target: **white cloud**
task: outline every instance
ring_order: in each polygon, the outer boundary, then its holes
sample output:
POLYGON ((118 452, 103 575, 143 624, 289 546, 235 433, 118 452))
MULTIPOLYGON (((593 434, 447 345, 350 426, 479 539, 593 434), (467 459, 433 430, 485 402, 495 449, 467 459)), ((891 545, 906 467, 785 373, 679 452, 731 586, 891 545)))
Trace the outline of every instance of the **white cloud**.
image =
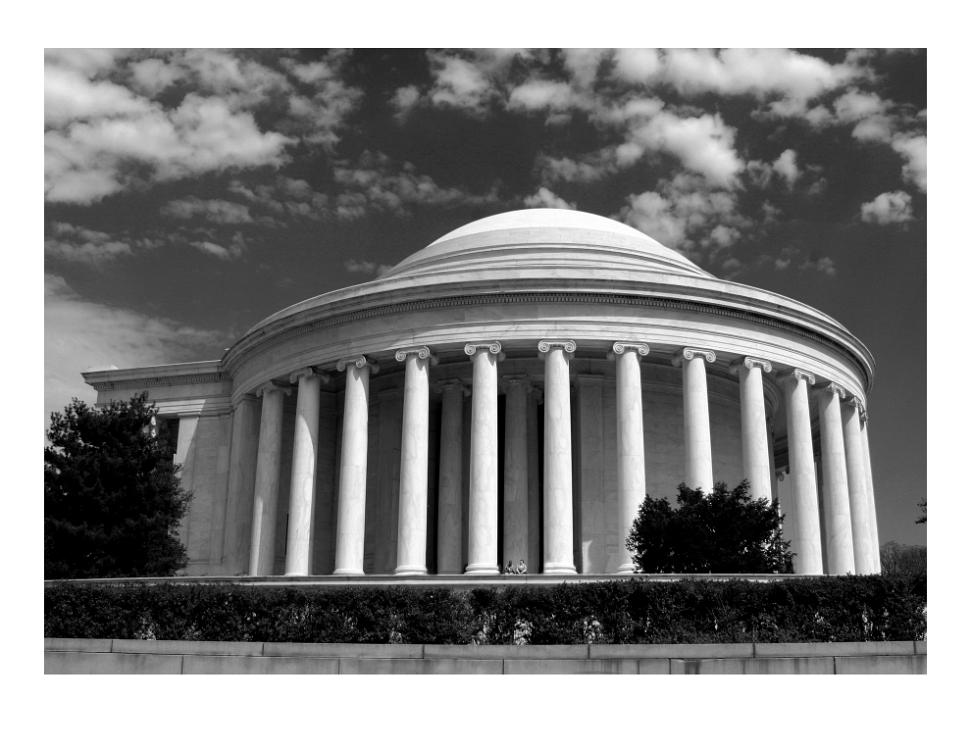
POLYGON ((283 149, 293 140, 276 132, 260 132, 250 112, 232 112, 223 100, 189 94, 176 109, 166 112, 155 105, 135 116, 73 121, 64 128, 48 131, 45 135, 45 197, 52 202, 91 203, 120 190, 134 182, 125 165, 136 163, 149 168, 156 180, 169 180, 232 167, 279 166, 288 159, 283 149))
POLYGON ((571 87, 567 83, 536 79, 525 82, 511 91, 509 97, 509 105, 512 110, 520 109, 531 111, 549 109, 556 111, 565 111, 574 105, 575 98, 571 87))
POLYGON ((563 50, 564 64, 572 79, 581 89, 588 89, 593 86, 601 63, 607 54, 607 50, 597 49, 570 48, 563 50))
POLYGON ((552 157, 540 154, 536 160, 536 166, 543 180, 552 182, 557 181, 586 183, 600 179, 615 171, 614 156, 609 150, 581 156, 578 160, 570 157, 552 157))
POLYGON ((864 203, 861 207, 861 217, 864 222, 880 224, 904 224, 914 219, 911 204, 912 200, 910 195, 902 191, 881 193, 871 201, 864 203))
POLYGON ((661 180, 655 190, 629 196, 626 204, 619 213, 619 218, 657 240, 697 261, 708 263, 723 263, 722 254, 756 229, 755 222, 741 213, 734 193, 728 190, 713 189, 701 177, 683 174, 671 180, 661 180))
POLYGON ((926 192, 927 186, 927 144, 925 136, 901 135, 893 139, 891 143, 892 148, 904 158, 905 163, 902 169, 902 175, 908 181, 919 187, 921 191, 926 192))
POLYGON ((195 241, 189 243, 193 246, 207 254, 211 255, 220 260, 228 261, 239 258, 246 250, 246 244, 241 232, 235 232, 229 243, 219 244, 209 240, 195 241))
POLYGON ((187 72, 179 63, 153 57, 130 62, 129 67, 133 83, 138 92, 149 97, 154 97, 185 77, 187 72))
POLYGON ((80 374, 83 370, 133 367, 175 362, 217 358, 231 337, 220 332, 198 328, 162 318, 154 318, 131 310, 113 307, 83 299, 59 275, 45 275, 45 374, 45 424, 51 411, 59 411, 74 396, 93 403, 96 393, 82 381, 80 374))
POLYGON ((534 194, 525 198, 523 203, 528 207, 540 207, 570 209, 575 209, 576 205, 563 199, 547 188, 541 186, 534 194))
POLYGON ((614 52, 614 72, 617 77, 628 83, 644 83, 656 76, 661 71, 661 61, 657 50, 651 49, 621 49, 614 52))
POLYGON ((129 241, 117 238, 106 233, 62 222, 54 222, 50 228, 49 236, 45 240, 45 255, 52 258, 87 263, 96 263, 132 253, 132 247, 129 241))
POLYGON ((494 90, 490 81, 477 64, 456 56, 433 52, 428 54, 431 62, 434 82, 429 95, 433 104, 449 106, 463 109, 476 113, 482 113, 494 90))
POLYGON ((288 58, 272 62, 279 70, 254 59, 267 53, 190 50, 147 53, 56 51, 46 54, 45 81, 45 198, 50 202, 89 204, 110 195, 154 181, 166 181, 230 168, 279 167, 288 160, 287 148, 299 142, 331 149, 338 141, 341 128, 362 97, 362 92, 341 81, 342 53, 330 53, 319 61, 302 64, 288 58), (184 98, 153 99, 174 85, 192 88, 184 98), (281 102, 288 108, 281 119, 278 112, 281 102))
POLYGON ((396 117, 399 121, 407 116, 418 103, 420 101, 421 93, 417 86, 410 85, 397 89, 393 98, 392 103, 396 111, 396 117))
POLYGON ((130 116, 143 116, 153 109, 151 102, 134 94, 126 88, 107 81, 89 81, 87 77, 74 70, 50 67, 45 72, 44 98, 45 106, 45 124, 50 127, 60 127, 74 120, 87 120, 107 117, 130 116))
POLYGON ((617 157, 621 166, 628 166, 646 152, 654 150, 665 152, 677 156, 685 167, 704 176, 714 185, 727 186, 733 183, 736 175, 744 166, 734 149, 735 130, 724 123, 720 115, 705 114, 695 117, 681 117, 663 110, 646 123, 631 130, 626 143, 618 150, 617 157))
POLYGON ((728 49, 717 52, 706 50, 670 50, 664 57, 664 79, 683 93, 753 94, 762 98, 776 93, 794 101, 805 101, 842 84, 853 76, 855 70, 845 65, 831 65, 822 59, 783 49, 728 49))
POLYGON ((361 259, 349 258, 344 261, 344 267, 348 272, 380 277, 390 271, 393 266, 384 264, 380 264, 373 261, 361 259))
POLYGON ((785 149, 771 166, 773 170, 784 178, 791 189, 801 173, 797 163, 797 153, 792 149, 785 149))
POLYGON ((459 188, 439 186, 430 176, 418 173, 414 166, 406 162, 398 166, 382 153, 365 152, 354 166, 341 166, 334 169, 334 178, 342 190, 334 199, 334 210, 337 218, 345 220, 358 220, 373 210, 405 214, 411 205, 480 205, 496 202, 495 191, 485 194, 470 193, 459 188))
POLYGON ((160 211, 164 216, 184 220, 199 218, 218 224, 248 224, 254 221, 247 206, 235 202, 218 199, 208 199, 204 200, 190 195, 188 198, 172 200, 163 206, 160 211))

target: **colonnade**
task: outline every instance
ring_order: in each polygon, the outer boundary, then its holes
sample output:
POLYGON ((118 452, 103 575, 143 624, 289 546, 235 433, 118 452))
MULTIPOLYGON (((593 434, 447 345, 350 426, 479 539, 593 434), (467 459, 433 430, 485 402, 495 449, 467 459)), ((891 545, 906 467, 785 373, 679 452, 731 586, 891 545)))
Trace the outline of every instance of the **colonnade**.
MULTIPOLYGON (((784 383, 795 528, 792 541, 796 574, 879 573, 876 519, 865 415, 860 400, 832 382, 813 391, 818 406, 822 472, 822 524, 820 519, 809 398, 815 375, 796 368, 779 378, 784 383)), ((468 504, 468 553, 464 572, 469 575, 497 575, 500 467, 498 426, 499 363, 505 358, 500 341, 466 343, 464 351, 472 362, 468 504)), ((543 489, 543 574, 576 574, 573 543, 573 447, 571 441, 570 361, 577 347, 573 340, 539 340, 537 353, 544 360, 543 489)), ((430 370, 438 362, 426 345, 395 351, 395 360, 404 364, 396 575, 426 574, 430 370)), ((379 366, 365 355, 339 360, 335 369, 345 377, 343 430, 340 452, 334 575, 364 575, 369 381, 379 366)), ((626 536, 646 492, 641 360, 651 351, 646 341, 615 341, 607 354, 616 366, 617 504, 620 558, 617 574, 631 574, 635 567, 625 547, 626 536)), ((297 389, 285 565, 285 575, 309 575, 316 471, 320 386, 332 376, 312 366, 291 373, 289 383, 297 389)), ((462 573, 463 396, 469 392, 465 383, 454 379, 435 384, 442 396, 437 525, 437 572, 462 573)), ((267 382, 256 394, 262 400, 254 489, 249 575, 269 575, 272 571, 279 486, 285 386, 267 382)), ((504 377, 506 400, 503 470, 503 551, 518 559, 527 544, 527 378, 504 377)), ((671 363, 682 368, 686 484, 710 491, 714 483, 706 365, 716 362, 716 352, 689 347, 679 350, 671 363)), ((743 474, 749 480, 753 497, 772 497, 772 475, 763 378, 774 366, 764 359, 742 357, 730 365, 739 382, 743 474)))

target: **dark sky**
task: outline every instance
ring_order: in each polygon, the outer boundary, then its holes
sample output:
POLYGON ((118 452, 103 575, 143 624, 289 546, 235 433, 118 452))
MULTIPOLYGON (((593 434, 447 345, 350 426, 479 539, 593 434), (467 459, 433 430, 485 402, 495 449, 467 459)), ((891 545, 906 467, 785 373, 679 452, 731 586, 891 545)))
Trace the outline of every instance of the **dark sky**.
POLYGON ((861 339, 877 358, 875 385, 869 397, 871 443, 882 539, 924 544, 924 526, 915 526, 916 505, 926 493, 926 55, 924 51, 798 50, 651 51, 629 50, 99 51, 47 52, 45 68, 45 416, 75 396, 94 400, 78 374, 84 369, 212 359, 259 319, 310 296, 368 279, 457 226, 489 214, 530 206, 572 207, 622 220, 687 255, 713 274, 785 294, 830 313, 861 339))

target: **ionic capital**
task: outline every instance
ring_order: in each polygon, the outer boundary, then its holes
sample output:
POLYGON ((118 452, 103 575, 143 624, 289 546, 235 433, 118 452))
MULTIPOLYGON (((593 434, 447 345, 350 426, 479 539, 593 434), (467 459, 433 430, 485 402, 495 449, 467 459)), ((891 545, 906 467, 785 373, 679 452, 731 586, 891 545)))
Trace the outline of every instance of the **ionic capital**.
POLYGON ((497 341, 489 342, 476 342, 466 343, 464 349, 466 355, 472 357, 479 351, 485 349, 491 354, 496 356, 498 361, 503 361, 504 355, 501 351, 501 343, 497 341))
POLYGON ((576 351, 576 343, 572 340, 542 340, 538 342, 538 349, 540 353, 540 358, 543 359, 553 349, 562 349, 568 358, 576 351))
POLYGON ((806 382, 810 386, 815 385, 816 380, 814 375, 809 372, 795 367, 787 376, 797 381, 801 380, 806 382))
POLYGON ((399 362, 404 362, 410 356, 415 356, 420 360, 430 360, 430 364, 437 364, 438 360, 431 352, 427 346, 414 347, 402 349, 395 352, 395 360, 399 362))
POLYGON ((607 356, 611 360, 627 352, 631 351, 635 352, 638 357, 644 357, 648 355, 650 350, 649 345, 643 342, 639 342, 617 341, 612 344, 611 351, 607 356))
POLYGON ((839 399, 845 398, 846 394, 845 390, 840 386, 833 382, 831 382, 824 386, 822 386, 817 390, 821 394, 834 394, 839 399))
POLYGON ((863 402, 859 397, 852 395, 847 399, 846 403, 849 407, 855 409, 859 415, 865 414, 865 407, 863 402))
POLYGON ((375 363, 371 361, 364 354, 359 356, 347 358, 340 360, 336 363, 336 368, 338 372, 343 372, 349 367, 360 369, 369 367, 371 374, 376 374, 379 370, 379 366, 375 363))
POLYGON ((672 359, 673 366, 680 366, 683 361, 688 361, 698 357, 703 357, 709 363, 713 363, 717 360, 714 351, 685 347, 672 359))
POLYGON ((329 376, 322 372, 317 367, 305 367, 291 373, 290 374, 288 379, 291 384, 296 384, 302 377, 318 377, 321 383, 326 383, 330 380, 329 376))
POLYGON ((280 385, 272 381, 269 381, 258 388, 256 392, 257 397, 261 398, 270 393, 279 392, 286 396, 291 393, 291 389, 280 385))
POLYGON ((739 373, 742 368, 750 370, 756 367, 761 368, 764 373, 770 373, 772 370, 772 365, 770 361, 762 359, 745 356, 734 362, 729 370, 734 374, 739 373))

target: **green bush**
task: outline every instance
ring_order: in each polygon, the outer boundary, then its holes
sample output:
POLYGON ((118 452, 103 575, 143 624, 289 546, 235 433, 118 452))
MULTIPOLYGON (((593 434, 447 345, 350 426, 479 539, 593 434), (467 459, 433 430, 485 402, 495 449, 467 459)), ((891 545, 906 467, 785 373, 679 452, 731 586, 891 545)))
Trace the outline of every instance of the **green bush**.
POLYGON ((924 639, 926 630, 926 577, 852 576, 815 579, 785 579, 762 583, 739 580, 623 581, 538 586, 462 589, 431 587, 264 587, 216 584, 48 584, 45 589, 45 637, 62 637, 301 642, 492 644, 670 643, 861 641, 924 639))

